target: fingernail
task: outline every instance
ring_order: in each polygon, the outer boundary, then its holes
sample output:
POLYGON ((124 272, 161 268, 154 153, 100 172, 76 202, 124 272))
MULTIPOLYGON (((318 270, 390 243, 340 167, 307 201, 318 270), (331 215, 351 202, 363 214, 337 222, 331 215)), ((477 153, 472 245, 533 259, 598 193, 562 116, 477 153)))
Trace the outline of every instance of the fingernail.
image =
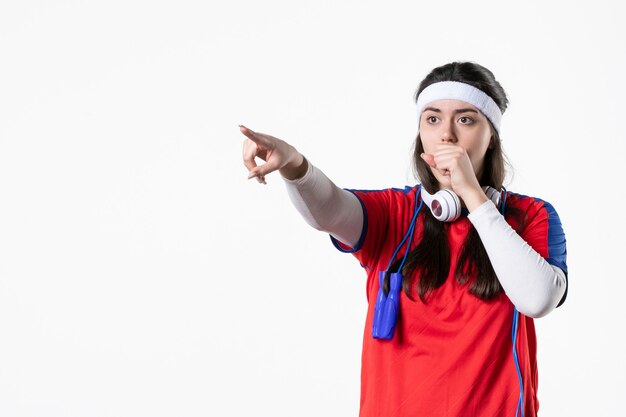
POLYGON ((258 175, 259 174, 253 174, 255 173, 251 174, 248 176, 248 179, 256 178, 258 175))

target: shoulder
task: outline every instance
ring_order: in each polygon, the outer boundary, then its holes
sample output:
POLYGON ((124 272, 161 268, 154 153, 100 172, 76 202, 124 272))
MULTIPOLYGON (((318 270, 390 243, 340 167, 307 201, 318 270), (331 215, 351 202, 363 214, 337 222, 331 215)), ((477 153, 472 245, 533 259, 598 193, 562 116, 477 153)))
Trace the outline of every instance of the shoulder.
POLYGON ((505 203, 508 208, 512 207, 521 211, 524 217, 521 235, 531 246, 546 258, 548 262, 559 267, 567 273, 566 258, 566 241, 562 223, 558 214, 552 204, 547 201, 537 197, 533 197, 515 193, 508 191, 505 203))
POLYGON ((412 186, 407 185, 402 188, 398 188, 392 187, 380 189, 354 189, 346 188, 346 190, 351 192, 355 194, 369 196, 379 196, 381 195, 396 199, 403 199, 407 197, 412 195, 414 196, 419 187, 419 184, 412 186))
POLYGON ((557 211, 551 203, 539 197, 529 196, 510 191, 506 191, 506 198, 505 202, 506 206, 515 208, 525 212, 528 220, 532 219, 538 216, 554 221, 560 221, 557 211))
POLYGON ((419 201, 420 197, 418 192, 419 188, 419 184, 412 186, 406 186, 402 188, 395 188, 393 187, 381 189, 352 189, 346 188, 346 190, 357 196, 363 206, 367 206, 371 204, 390 207, 409 205, 416 201, 419 201))
POLYGON ((355 253, 362 265, 372 265, 379 256, 389 237, 394 238, 396 232, 406 223, 411 223, 410 214, 414 207, 414 203, 419 186, 407 186, 403 188, 366 189, 354 189, 346 188, 345 190, 354 194, 360 202, 363 211, 363 226, 361 236, 357 245, 349 251, 333 240, 334 245, 341 251, 355 253))

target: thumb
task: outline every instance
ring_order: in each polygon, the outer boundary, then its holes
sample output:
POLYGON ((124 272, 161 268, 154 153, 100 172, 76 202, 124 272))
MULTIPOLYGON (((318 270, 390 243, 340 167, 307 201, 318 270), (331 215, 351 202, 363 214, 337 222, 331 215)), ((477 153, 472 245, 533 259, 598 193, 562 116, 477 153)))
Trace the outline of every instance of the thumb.
POLYGON ((269 160, 271 161, 265 163, 250 170, 249 173, 248 179, 255 178, 255 177, 264 178, 268 174, 279 169, 278 164, 273 160, 269 160))
POLYGON ((421 157, 430 167, 435 168, 436 168, 436 164, 434 158, 435 157, 431 154, 422 153, 420 155, 421 157))

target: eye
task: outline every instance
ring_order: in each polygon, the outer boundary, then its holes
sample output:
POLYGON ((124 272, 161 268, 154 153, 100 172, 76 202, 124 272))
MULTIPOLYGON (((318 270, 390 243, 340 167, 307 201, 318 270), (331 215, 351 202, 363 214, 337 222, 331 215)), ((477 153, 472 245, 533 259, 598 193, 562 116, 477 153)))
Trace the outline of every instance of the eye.
POLYGON ((463 124, 471 124, 475 121, 471 118, 466 116, 464 116, 459 119, 459 121, 463 124))
POLYGON ((429 116, 425 119, 430 123, 435 123, 437 119, 437 117, 435 116, 429 116))

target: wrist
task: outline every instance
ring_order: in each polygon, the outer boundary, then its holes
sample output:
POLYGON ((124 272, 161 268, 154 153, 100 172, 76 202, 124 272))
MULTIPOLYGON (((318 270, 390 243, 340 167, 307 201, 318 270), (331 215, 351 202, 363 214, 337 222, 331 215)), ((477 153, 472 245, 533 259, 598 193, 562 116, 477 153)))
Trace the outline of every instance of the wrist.
POLYGON ((476 189, 473 189, 462 196, 460 196, 469 212, 472 212, 489 200, 484 191, 480 188, 476 189))
POLYGON ((285 178, 289 180, 294 180, 298 179, 302 177, 306 174, 308 167, 308 163, 305 157, 296 151, 297 154, 293 160, 285 165, 285 166, 279 169, 279 173, 285 178))

